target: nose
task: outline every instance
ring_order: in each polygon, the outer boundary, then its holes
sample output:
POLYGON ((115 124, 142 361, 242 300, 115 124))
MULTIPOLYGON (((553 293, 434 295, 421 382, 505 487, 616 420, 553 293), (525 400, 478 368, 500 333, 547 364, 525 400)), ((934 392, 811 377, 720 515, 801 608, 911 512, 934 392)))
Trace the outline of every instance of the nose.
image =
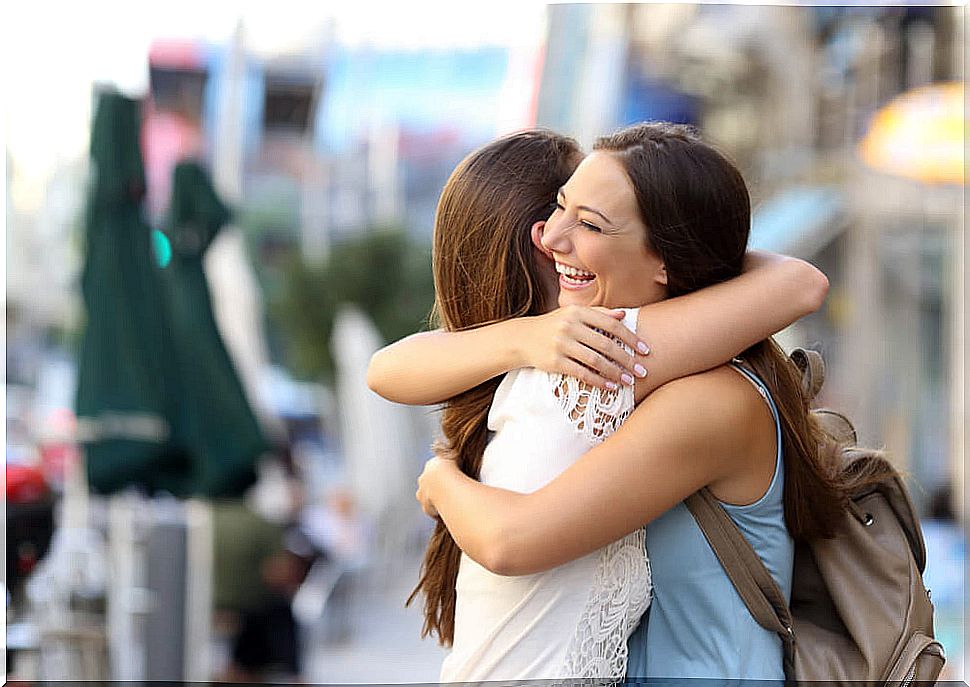
POLYGON ((567 220, 566 213, 560 212, 557 217, 553 217, 546 223, 541 240, 543 247, 550 251, 561 254, 569 252, 569 228, 572 224, 567 220))

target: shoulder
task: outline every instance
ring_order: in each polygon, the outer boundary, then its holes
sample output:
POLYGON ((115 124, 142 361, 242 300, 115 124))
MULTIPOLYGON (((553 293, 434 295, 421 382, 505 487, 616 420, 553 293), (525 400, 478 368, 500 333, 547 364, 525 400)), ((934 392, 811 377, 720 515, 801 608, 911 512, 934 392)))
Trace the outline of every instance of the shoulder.
POLYGON ((724 441, 733 438, 744 444, 751 435, 752 429, 758 425, 766 409, 765 402, 755 387, 736 370, 728 365, 723 365, 704 372, 673 380, 661 386, 642 402, 643 406, 652 408, 653 412, 669 416, 670 422, 693 434, 724 441))
POLYGON ((704 406, 723 407, 729 406, 750 396, 758 397, 757 392, 747 380, 736 370, 725 364, 707 371, 675 379, 661 386, 649 397, 644 402, 664 403, 689 400, 703 404, 704 406), (746 393, 749 389, 753 390, 753 394, 746 393))
POLYGON ((677 464, 685 471, 682 481, 692 490, 704 485, 721 484, 724 480, 747 479, 761 466, 762 445, 774 439, 773 422, 770 411, 757 389, 737 370, 726 365, 705 372, 677 379, 662 385, 637 407, 617 433, 623 433, 622 451, 636 461, 642 455, 653 456, 664 465, 677 464), (759 462, 752 462, 752 455, 757 455, 759 462))
POLYGON ((513 392, 514 389, 521 388, 522 384, 520 380, 524 381, 528 380, 528 375, 522 375, 528 368, 516 368, 502 375, 501 379, 493 394, 490 405, 490 417, 512 402, 515 396, 522 392, 513 392))

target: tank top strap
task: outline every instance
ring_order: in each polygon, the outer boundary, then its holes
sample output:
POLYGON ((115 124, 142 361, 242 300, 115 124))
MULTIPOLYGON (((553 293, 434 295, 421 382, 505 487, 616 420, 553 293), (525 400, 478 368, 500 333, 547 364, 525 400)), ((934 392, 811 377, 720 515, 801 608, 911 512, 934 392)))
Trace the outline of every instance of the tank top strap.
POLYGON ((775 424, 776 444, 776 457, 774 473, 770 485, 763 496, 755 502, 746 506, 736 506, 729 504, 722 504, 731 509, 744 509, 753 507, 761 503, 775 491, 783 465, 782 434, 780 416, 777 407, 767 386, 759 376, 745 366, 744 361, 738 358, 734 358, 729 365, 743 375, 758 391, 769 407, 775 424))

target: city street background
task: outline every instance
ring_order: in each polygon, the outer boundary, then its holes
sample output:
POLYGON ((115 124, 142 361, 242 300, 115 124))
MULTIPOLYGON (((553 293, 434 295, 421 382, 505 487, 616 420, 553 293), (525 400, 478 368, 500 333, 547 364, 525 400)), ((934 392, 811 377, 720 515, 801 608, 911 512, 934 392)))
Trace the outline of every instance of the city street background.
POLYGON ((740 165, 753 197, 752 247, 794 255, 819 265, 832 283, 824 308, 779 334, 781 345, 820 349, 828 372, 820 402, 853 418, 862 444, 881 447, 905 473, 928 540, 927 586, 937 607, 936 631, 949 656, 944 679, 966 679, 965 571, 966 329, 964 130, 965 6, 957 5, 548 4, 526 0, 464 3, 169 3, 149 7, 101 1, 69 5, 35 1, 8 13, 4 43, 6 322, 6 668, 9 679, 230 680, 301 678, 312 683, 434 682, 445 651, 422 637, 421 601, 405 608, 432 525, 413 500, 415 484, 438 428, 435 410, 386 403, 365 387, 366 366, 374 350, 427 326, 433 298, 430 253, 434 208, 446 178, 463 156, 497 136, 538 125, 575 137, 587 151, 597 136, 634 121, 658 119, 690 123, 740 165))

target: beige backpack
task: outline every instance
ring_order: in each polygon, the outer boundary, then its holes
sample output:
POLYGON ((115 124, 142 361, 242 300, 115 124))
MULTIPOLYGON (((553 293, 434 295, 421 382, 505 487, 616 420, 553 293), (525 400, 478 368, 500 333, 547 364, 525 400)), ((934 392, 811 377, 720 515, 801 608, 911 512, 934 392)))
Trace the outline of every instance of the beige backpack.
MULTIPOLYGON (((933 605, 921 579, 927 557, 920 524, 901 477, 894 470, 891 477, 863 492, 853 494, 836 538, 809 542, 796 542, 791 599, 789 604, 753 548, 709 490, 703 489, 685 501, 752 616, 763 627, 778 634, 783 641, 785 673, 787 680, 838 682, 861 681, 907 685, 913 682, 935 682, 945 661, 942 645, 933 638, 933 605)), ((843 458, 847 466, 859 461, 885 461, 879 453, 856 447, 855 431, 848 419, 834 411, 814 410, 829 431, 844 443, 843 458)), ((824 379, 823 361, 817 352, 797 349, 790 356, 802 372, 804 389, 813 400, 824 379)))

